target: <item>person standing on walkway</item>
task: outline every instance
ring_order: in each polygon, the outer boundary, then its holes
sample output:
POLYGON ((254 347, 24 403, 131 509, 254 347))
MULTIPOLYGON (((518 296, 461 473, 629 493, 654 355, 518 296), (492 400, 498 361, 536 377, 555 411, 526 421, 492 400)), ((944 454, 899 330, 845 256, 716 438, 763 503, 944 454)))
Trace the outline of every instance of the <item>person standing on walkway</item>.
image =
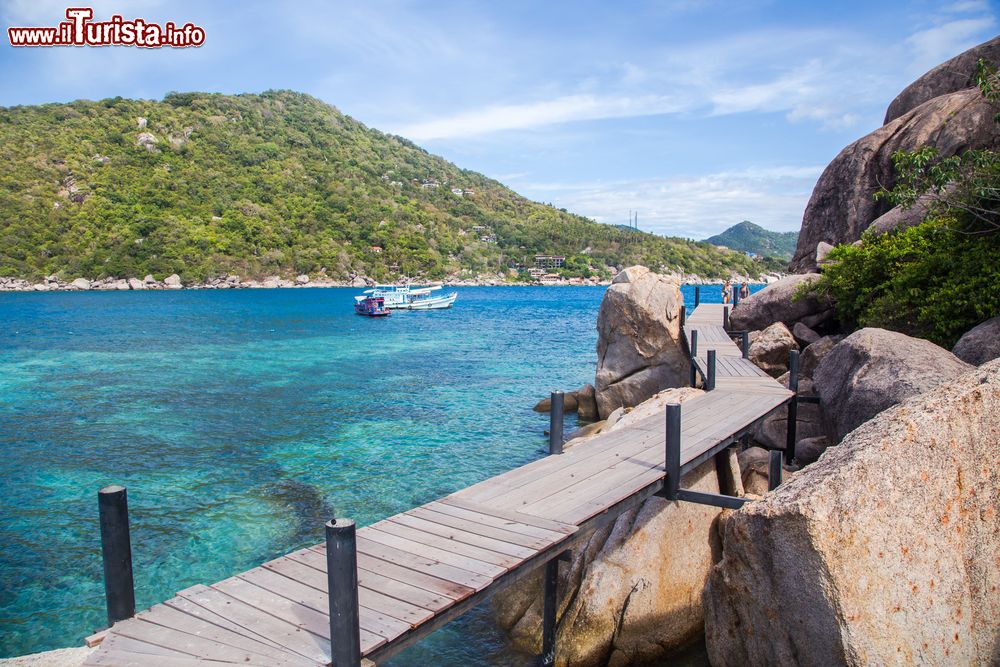
POLYGON ((750 296, 750 291, 748 286, 748 282, 744 281, 741 286, 739 294, 741 300, 745 299, 750 296))
POLYGON ((729 304, 731 301, 731 284, 730 280, 726 280, 722 288, 722 304, 729 304))

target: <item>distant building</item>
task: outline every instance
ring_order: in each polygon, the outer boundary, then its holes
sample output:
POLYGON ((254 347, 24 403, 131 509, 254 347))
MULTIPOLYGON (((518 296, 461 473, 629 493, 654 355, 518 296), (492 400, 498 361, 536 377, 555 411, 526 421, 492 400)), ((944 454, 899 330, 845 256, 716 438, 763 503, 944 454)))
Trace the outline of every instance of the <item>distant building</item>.
POLYGON ((535 267, 542 269, 557 269, 563 267, 565 260, 565 256, 535 255, 535 267))
POLYGON ((460 197, 463 196, 463 190, 460 188, 454 187, 456 188, 451 188, 451 192, 456 195, 460 197))
POLYGON ((545 270, 538 268, 531 268, 526 271, 530 277, 536 280, 542 279, 540 278, 545 275, 545 270))
POLYGON ((371 252, 375 254, 380 254, 383 252, 383 248, 380 246, 372 246, 370 249, 371 252))

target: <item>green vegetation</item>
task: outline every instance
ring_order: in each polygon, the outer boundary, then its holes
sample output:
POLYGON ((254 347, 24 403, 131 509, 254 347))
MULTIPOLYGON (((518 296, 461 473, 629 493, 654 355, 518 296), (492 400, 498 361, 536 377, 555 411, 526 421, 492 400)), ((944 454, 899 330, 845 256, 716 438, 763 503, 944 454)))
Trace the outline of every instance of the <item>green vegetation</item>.
POLYGON ((743 221, 731 227, 722 233, 705 240, 709 243, 725 246, 734 250, 754 253, 762 257, 771 257, 783 260, 787 263, 791 260, 798 240, 798 232, 776 232, 770 231, 748 221, 743 221))
POLYGON ((925 338, 950 349, 965 331, 1000 312, 1000 234, 976 235, 961 231, 962 224, 956 219, 937 218, 902 231, 884 234, 866 233, 860 246, 839 245, 828 255, 833 265, 826 269, 816 289, 835 300, 840 317, 850 325, 886 328, 925 338))
MULTIPOLYGON (((864 234, 861 246, 840 245, 828 255, 832 263, 814 289, 835 300, 841 318, 857 326, 877 326, 923 337, 950 349, 965 330, 1000 313, 1000 191, 1000 154, 991 150, 972 150, 943 160, 932 146, 909 152, 898 152, 893 156, 899 183, 891 190, 876 194, 896 205, 911 206, 919 201, 928 207, 928 216, 921 225, 880 235, 873 232, 864 234)), ((985 97, 995 104, 1000 96, 996 70, 981 62, 978 83, 985 97)))
POLYGON ((0 109, 0 153, 6 166, 0 174, 0 275, 36 278, 54 273, 67 278, 180 274, 187 282, 233 273, 248 277, 322 273, 338 279, 357 273, 383 280, 403 275, 420 278, 503 273, 511 276, 532 265, 534 254, 566 255, 565 276, 609 275, 609 267, 639 263, 713 278, 735 272, 757 275, 762 267, 738 253, 721 252, 707 244, 619 229, 524 199, 499 183, 434 156, 403 139, 373 130, 312 97, 287 91, 271 91, 255 96, 173 92, 160 101, 114 99, 0 109))

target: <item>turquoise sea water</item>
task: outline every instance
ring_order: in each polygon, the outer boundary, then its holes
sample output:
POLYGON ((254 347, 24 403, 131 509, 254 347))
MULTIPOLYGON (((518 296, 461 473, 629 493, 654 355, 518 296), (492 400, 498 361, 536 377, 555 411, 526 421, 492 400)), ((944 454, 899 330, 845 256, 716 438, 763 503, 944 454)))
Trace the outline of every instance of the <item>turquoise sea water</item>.
MULTIPOLYGON (((382 320, 357 317, 350 308, 355 290, 331 289, 84 293, 0 294, 0 481, 0 657, 74 645, 104 622, 96 495, 101 486, 116 482, 128 486, 138 608, 145 608, 193 584, 214 582, 279 555, 322 540, 324 522, 333 515, 352 517, 362 526, 543 456, 548 418, 530 407, 554 388, 570 389, 594 380, 596 319, 603 288, 461 288, 456 308, 435 312, 398 312, 382 320)), ((511 653, 491 624, 487 609, 479 609, 394 659, 389 665, 529 665, 532 658, 511 653)), ((703 301, 718 301, 718 287, 703 288, 703 301)), ((685 288, 688 304, 693 302, 693 288, 685 288)))

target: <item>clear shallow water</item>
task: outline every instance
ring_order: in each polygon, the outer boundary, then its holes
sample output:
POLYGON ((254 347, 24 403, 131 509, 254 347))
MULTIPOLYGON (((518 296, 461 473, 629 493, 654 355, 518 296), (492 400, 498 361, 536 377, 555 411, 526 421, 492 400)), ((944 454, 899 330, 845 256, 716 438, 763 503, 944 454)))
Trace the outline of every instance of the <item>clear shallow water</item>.
MULTIPOLYGON (((211 583, 289 551, 322 541, 322 524, 333 515, 353 517, 363 526, 535 459, 545 453, 547 418, 530 407, 554 388, 570 389, 592 381, 596 363, 596 317, 604 288, 462 288, 456 308, 437 312, 400 312, 383 319, 358 318, 350 311, 352 290, 332 289, 163 292, 0 294, 0 473, 0 657, 80 644, 105 618, 95 492, 109 482, 129 487, 137 604, 142 609, 196 583, 211 583)), ((393 665, 531 664, 531 657, 510 653, 482 607, 387 663, 393 665)), ((701 300, 718 302, 718 287, 705 287, 701 300)), ((688 304, 693 303, 693 288, 684 288, 688 304)))

